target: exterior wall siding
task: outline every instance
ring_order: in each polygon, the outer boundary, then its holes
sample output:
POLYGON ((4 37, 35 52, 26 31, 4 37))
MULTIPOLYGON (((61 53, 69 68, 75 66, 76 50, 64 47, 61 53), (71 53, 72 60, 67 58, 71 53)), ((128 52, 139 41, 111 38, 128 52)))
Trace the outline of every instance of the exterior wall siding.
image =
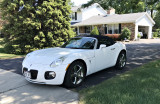
POLYGON ((122 25, 121 23, 121 28, 122 30, 126 27, 131 30, 131 38, 129 39, 134 40, 135 38, 135 24, 131 23, 123 23, 122 25))
POLYGON ((105 11, 99 8, 95 5, 95 6, 85 9, 82 13, 82 21, 90 18, 91 17, 101 15, 107 15, 107 12, 103 12, 105 11))
POLYGON ((71 20, 71 22, 80 22, 90 18, 91 17, 101 15, 107 15, 107 12, 101 8, 99 4, 96 3, 94 4, 93 5, 88 7, 89 8, 82 8, 82 11, 77 11, 77 20, 71 20))

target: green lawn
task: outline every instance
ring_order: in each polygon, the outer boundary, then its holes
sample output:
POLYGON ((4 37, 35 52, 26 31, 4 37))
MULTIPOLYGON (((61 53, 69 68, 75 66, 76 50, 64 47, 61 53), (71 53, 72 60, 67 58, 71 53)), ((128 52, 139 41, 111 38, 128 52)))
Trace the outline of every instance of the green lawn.
POLYGON ((160 104, 160 60, 152 62, 151 62, 140 67, 125 73, 117 76, 106 81, 94 87, 93 87, 80 91, 80 104, 160 104))
POLYGON ((0 59, 7 59, 20 58, 24 56, 25 55, 19 55, 9 54, 5 53, 4 49, 4 45, 3 40, 4 39, 0 38, 0 59))

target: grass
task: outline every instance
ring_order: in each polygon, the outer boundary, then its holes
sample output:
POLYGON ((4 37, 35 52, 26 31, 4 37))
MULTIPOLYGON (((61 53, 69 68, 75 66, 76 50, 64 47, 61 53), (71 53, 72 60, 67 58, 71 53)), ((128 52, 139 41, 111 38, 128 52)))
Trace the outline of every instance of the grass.
POLYGON ((117 76, 106 81, 96 86, 80 91, 80 104, 160 104, 160 60, 152 62, 151 62, 140 67, 125 73, 117 76))
POLYGON ((5 53, 4 48, 4 43, 2 38, 0 38, 0 59, 8 59, 21 58, 25 56, 23 55, 19 55, 9 54, 5 53))

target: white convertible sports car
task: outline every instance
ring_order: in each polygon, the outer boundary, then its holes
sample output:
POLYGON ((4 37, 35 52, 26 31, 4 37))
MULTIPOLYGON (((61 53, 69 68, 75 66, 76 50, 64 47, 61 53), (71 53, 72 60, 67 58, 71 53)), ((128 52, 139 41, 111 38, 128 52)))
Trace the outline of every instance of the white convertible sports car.
POLYGON ((74 38, 71 39, 63 45, 61 47, 44 49, 35 51, 28 54, 27 55, 24 60, 22 64, 23 68, 22 67, 22 72, 25 77, 26 80, 33 83, 44 84, 59 85, 63 84, 67 87, 76 87, 82 84, 86 76, 104 69, 115 66, 117 70, 118 69, 122 69, 125 67, 126 63, 126 49, 125 45, 119 42, 114 42, 111 38, 104 36, 97 36, 91 35, 89 36, 78 36, 74 38))

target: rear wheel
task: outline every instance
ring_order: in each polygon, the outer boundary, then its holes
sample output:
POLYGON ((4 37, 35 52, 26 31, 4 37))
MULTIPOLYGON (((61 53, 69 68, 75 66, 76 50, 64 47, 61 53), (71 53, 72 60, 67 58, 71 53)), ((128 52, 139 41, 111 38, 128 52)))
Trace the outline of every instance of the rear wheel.
POLYGON ((125 67, 127 58, 126 57, 126 53, 124 51, 120 52, 120 53, 117 60, 116 67, 115 65, 116 69, 117 69, 121 70, 125 67))
POLYGON ((75 61, 77 62, 72 63, 68 69, 65 77, 64 84, 66 87, 71 87, 69 88, 80 86, 84 80, 85 78, 85 74, 86 76, 85 71, 85 67, 83 63, 79 61, 75 61))

